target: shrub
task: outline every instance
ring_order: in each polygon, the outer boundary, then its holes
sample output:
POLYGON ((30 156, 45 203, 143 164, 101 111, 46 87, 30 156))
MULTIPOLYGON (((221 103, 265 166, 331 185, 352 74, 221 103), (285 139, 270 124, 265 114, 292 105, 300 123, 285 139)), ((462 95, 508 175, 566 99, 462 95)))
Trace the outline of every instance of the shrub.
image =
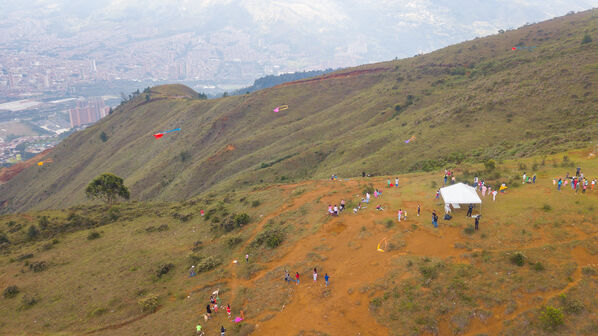
POLYGON ((254 200, 253 202, 252 200, 251 206, 255 208, 256 207, 257 207, 261 204, 259 200, 254 200))
POLYGON ((197 271, 200 272, 206 272, 212 270, 221 264, 221 261, 216 258, 212 256, 209 256, 205 258, 197 265, 197 271))
POLYGON ((39 235, 39 231, 35 225, 30 225, 27 231, 27 237, 29 240, 33 240, 37 238, 39 235))
POLYGON ((364 194, 368 193, 373 194, 375 190, 372 184, 371 184, 364 186, 364 190, 363 188, 362 192, 364 194))
POLYGON ((579 300, 569 300, 565 294, 561 294, 559 297, 564 311, 569 314, 578 314, 582 312, 585 308, 584 303, 579 300))
POLYGON ((378 297, 377 298, 373 298, 370 302, 370 305, 377 308, 382 306, 382 298, 378 297))
POLYGON ((544 204, 542 208, 542 210, 546 211, 547 212, 552 210, 552 207, 548 204, 544 204))
POLYGON ((50 224, 49 220, 47 216, 43 216, 39 219, 38 223, 39 227, 43 230, 45 230, 48 226, 50 224))
POLYGON ((174 268, 174 265, 171 263, 167 263, 169 264, 161 264, 156 271, 156 276, 159 278, 168 273, 174 268))
POLYGON ((100 238, 100 233, 96 231, 92 231, 88 234, 87 238, 88 240, 92 240, 100 238))
POLYGON ((237 245, 241 243, 244 240, 240 237, 236 236, 234 237, 232 237, 228 238, 227 242, 227 246, 230 248, 232 248, 237 245))
POLYGON ((103 130, 100 135, 100 138, 102 142, 106 142, 108 140, 108 136, 107 135, 103 130))
POLYGON ((37 298, 38 297, 25 295, 22 299, 22 304, 20 308, 22 310, 28 309, 32 307, 34 305, 39 302, 39 299, 37 298))
POLYGON ((4 298, 12 298, 16 296, 20 291, 17 286, 13 285, 13 286, 6 287, 3 293, 4 298))
POLYGON ((236 226, 240 227, 249 223, 250 218, 248 214, 244 213, 240 214, 237 214, 233 216, 234 221, 236 226))
POLYGON ((191 156, 189 152, 187 151, 181 151, 179 154, 180 161, 183 162, 187 161, 191 156))
POLYGON ((595 269, 593 267, 589 266, 584 266, 582 269, 582 273, 585 275, 595 275, 596 273, 595 269))
POLYGON ((154 294, 148 294, 147 296, 137 301, 140 307, 143 312, 151 313, 155 312, 158 308, 159 307, 159 303, 158 296, 154 294))
POLYGON ((393 227, 395 223, 394 224, 394 220, 390 219, 387 219, 385 223, 385 225, 387 228, 391 228, 393 227))
POLYGON ((154 232, 156 231, 161 232, 169 230, 169 226, 167 224, 163 224, 157 227, 152 226, 145 228, 146 232, 154 232))
POLYGON ((463 229, 463 232, 466 234, 471 235, 475 233, 475 229, 473 225, 472 227, 471 225, 463 229))
POLYGON ((564 322, 563 319, 563 313, 557 308, 551 306, 547 306, 540 312, 540 319, 543 323, 546 329, 553 330, 564 322))
POLYGON ((590 35, 586 33, 583 37, 581 42, 582 46, 584 44, 591 43, 593 41, 590 35))
POLYGON ((544 271, 545 269, 545 268, 541 262, 538 262, 534 263, 532 267, 534 269, 532 270, 539 271, 544 271))
POLYGON ((2 232, 0 232, 0 245, 3 244, 9 244, 10 242, 7 236, 2 232))
POLYGON ((31 253, 25 253, 27 254, 22 254, 18 256, 17 256, 15 260, 17 261, 21 261, 32 258, 34 255, 31 253))
POLYGON ((203 248, 202 241, 195 241, 193 245, 192 250, 194 252, 196 252, 202 249, 203 248))
POLYGON ((496 167, 496 161, 492 159, 490 159, 485 162, 484 163, 485 169, 488 171, 493 171, 496 167))
POLYGON ((435 279, 438 275, 438 271, 437 266, 431 266, 424 265, 426 266, 420 266, 419 270, 422 276, 426 279, 435 279))
POLYGON ((252 243, 252 246, 256 247, 260 246, 264 244, 270 248, 275 248, 279 246, 284 240, 285 236, 282 230, 280 229, 268 228, 260 233, 255 239, 252 243))
POLYGON ((29 264, 29 268, 34 272, 40 272, 44 271, 47 267, 46 262, 44 261, 41 261, 37 262, 33 262, 29 264))
POLYGON ((511 263, 512 263, 520 267, 524 265, 525 260, 525 256, 520 252, 517 252, 511 256, 510 259, 511 263))

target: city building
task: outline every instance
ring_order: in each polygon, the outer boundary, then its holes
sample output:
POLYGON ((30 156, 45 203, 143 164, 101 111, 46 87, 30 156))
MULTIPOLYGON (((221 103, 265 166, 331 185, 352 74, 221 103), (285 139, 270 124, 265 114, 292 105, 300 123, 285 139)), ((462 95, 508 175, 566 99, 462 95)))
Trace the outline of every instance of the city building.
POLYGON ((105 106, 103 99, 100 97, 92 97, 82 101, 78 102, 76 108, 69 110, 70 122, 72 128, 82 125, 89 124, 95 122, 104 117, 108 114, 109 108, 105 106))

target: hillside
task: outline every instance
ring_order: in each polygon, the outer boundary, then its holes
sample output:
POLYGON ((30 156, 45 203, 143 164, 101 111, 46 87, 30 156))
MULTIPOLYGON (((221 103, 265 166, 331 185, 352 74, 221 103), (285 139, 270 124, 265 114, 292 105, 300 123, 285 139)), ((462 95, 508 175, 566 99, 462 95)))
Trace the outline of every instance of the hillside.
POLYGON ((429 223, 432 209, 442 214, 442 203, 433 196, 442 182, 442 172, 401 174, 399 187, 387 188, 387 177, 318 180, 203 196, 180 203, 124 203, 111 206, 89 206, 6 215, 0 218, 0 334, 117 335, 193 335, 196 323, 202 323, 207 335, 216 335, 223 324, 231 335, 303 335, 596 335, 598 303, 594 296, 598 289, 598 216, 596 212, 598 189, 575 193, 569 186, 558 192, 551 179, 573 173, 578 165, 588 178, 598 177, 598 160, 585 149, 569 153, 499 163, 494 171, 484 171, 482 165, 463 164, 454 168, 458 181, 468 182, 478 175, 495 188, 503 181, 514 180, 505 194, 484 197, 480 230, 473 230, 473 219, 464 217, 466 209, 454 210, 452 221, 440 221, 437 230, 429 223), (201 320, 211 293, 217 289, 223 305, 230 304, 234 318, 244 311, 245 319, 240 325, 229 321, 222 310, 206 323, 201 320), (364 191, 373 187, 384 192, 355 214, 350 209, 358 205, 364 191), (346 199, 348 210, 333 218, 326 214, 327 204, 336 204, 346 199), (523 168, 539 177, 535 184, 521 185, 519 174, 523 168), (301 273, 300 285, 284 282, 284 270, 301 273), (408 219, 398 222, 396 216, 398 208, 408 211, 408 219), (188 268, 196 264, 200 274, 189 278, 188 268), (310 277, 315 266, 320 276, 315 284, 310 277), (385 252, 377 252, 377 246, 386 239, 385 252), (323 284, 323 274, 331 275, 328 288, 323 284), (421 203, 422 215, 417 217, 416 204, 421 203), (143 311, 143 302, 157 311, 143 311), (249 222, 236 220, 248 214, 249 222), (385 210, 374 209, 379 203, 385 210))
POLYGON ((112 172, 124 178, 134 199, 160 201, 183 200, 206 191, 219 193, 275 183, 327 177, 331 175, 357 176, 364 172, 377 175, 436 169, 455 162, 481 162, 491 158, 500 159, 561 152, 566 149, 586 146, 598 132, 597 93, 594 86, 598 81, 598 9, 563 17, 448 47, 422 56, 347 69, 323 76, 285 84, 246 95, 210 100, 194 99, 195 93, 182 86, 152 87, 150 95, 140 95, 100 122, 67 138, 50 155, 54 164, 28 168, 0 188, 0 202, 5 203, 4 212, 71 206, 85 201, 83 189, 92 178, 103 172, 112 172), (183 129, 156 140, 150 135, 177 127, 183 129), (287 104, 290 109, 277 113, 272 112, 273 107, 287 104), (531 50, 511 50, 515 46, 536 47, 531 50), (581 43, 587 33, 594 42, 581 43), (99 137, 103 131, 109 137, 105 143, 99 137), (404 141, 413 136, 417 139, 407 145, 404 141))

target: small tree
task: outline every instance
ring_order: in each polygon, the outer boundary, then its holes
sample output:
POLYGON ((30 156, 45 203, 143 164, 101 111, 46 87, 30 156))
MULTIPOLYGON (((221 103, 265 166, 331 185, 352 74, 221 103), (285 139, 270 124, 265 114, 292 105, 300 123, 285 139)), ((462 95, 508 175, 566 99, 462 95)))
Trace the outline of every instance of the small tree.
POLYGON ((492 171, 496 168, 496 164, 495 160, 491 159, 488 159, 484 164, 486 170, 488 171, 492 171))
POLYGON ((582 46, 584 44, 591 43, 592 41, 592 39, 590 35, 586 33, 583 37, 581 42, 582 46))
POLYGON ((27 233, 27 237, 29 240, 33 240, 37 238, 39 235, 39 231, 35 225, 32 225, 28 228, 27 233))
POLYGON ((104 131, 102 131, 100 135, 100 138, 102 142, 106 142, 108 139, 108 137, 104 131))
POLYGON ((85 191, 88 198, 93 199, 99 198, 108 204, 113 204, 118 197, 121 197, 125 199, 129 199, 130 195, 128 188, 124 184, 122 178, 110 173, 105 173, 98 176, 90 182, 85 191))

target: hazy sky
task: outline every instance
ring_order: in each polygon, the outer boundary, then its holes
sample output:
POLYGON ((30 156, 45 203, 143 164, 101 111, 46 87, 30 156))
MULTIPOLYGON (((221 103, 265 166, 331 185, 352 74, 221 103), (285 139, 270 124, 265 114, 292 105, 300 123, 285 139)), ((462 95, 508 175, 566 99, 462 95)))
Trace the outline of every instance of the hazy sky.
MULTIPOLYGON (((310 69, 331 66, 348 66, 411 56, 420 52, 427 52, 462 41, 495 33, 500 29, 516 28, 524 24, 537 22, 563 15, 570 11, 586 10, 598 6, 598 0, 328 0, 297 0, 277 1, 255 0, 31 0, 0 0, 0 44, 0 48, 18 39, 19 45, 30 45, 35 48, 40 36, 53 36, 59 39, 69 39, 69 47, 76 48, 77 41, 86 46, 92 40, 102 40, 107 46, 118 37, 126 35, 131 43, 159 37, 164 38, 178 34, 189 33, 204 43, 220 42, 224 39, 257 55, 255 59, 263 59, 259 66, 275 65, 284 70, 310 69)), ((219 55, 227 51, 219 50, 219 55)))

